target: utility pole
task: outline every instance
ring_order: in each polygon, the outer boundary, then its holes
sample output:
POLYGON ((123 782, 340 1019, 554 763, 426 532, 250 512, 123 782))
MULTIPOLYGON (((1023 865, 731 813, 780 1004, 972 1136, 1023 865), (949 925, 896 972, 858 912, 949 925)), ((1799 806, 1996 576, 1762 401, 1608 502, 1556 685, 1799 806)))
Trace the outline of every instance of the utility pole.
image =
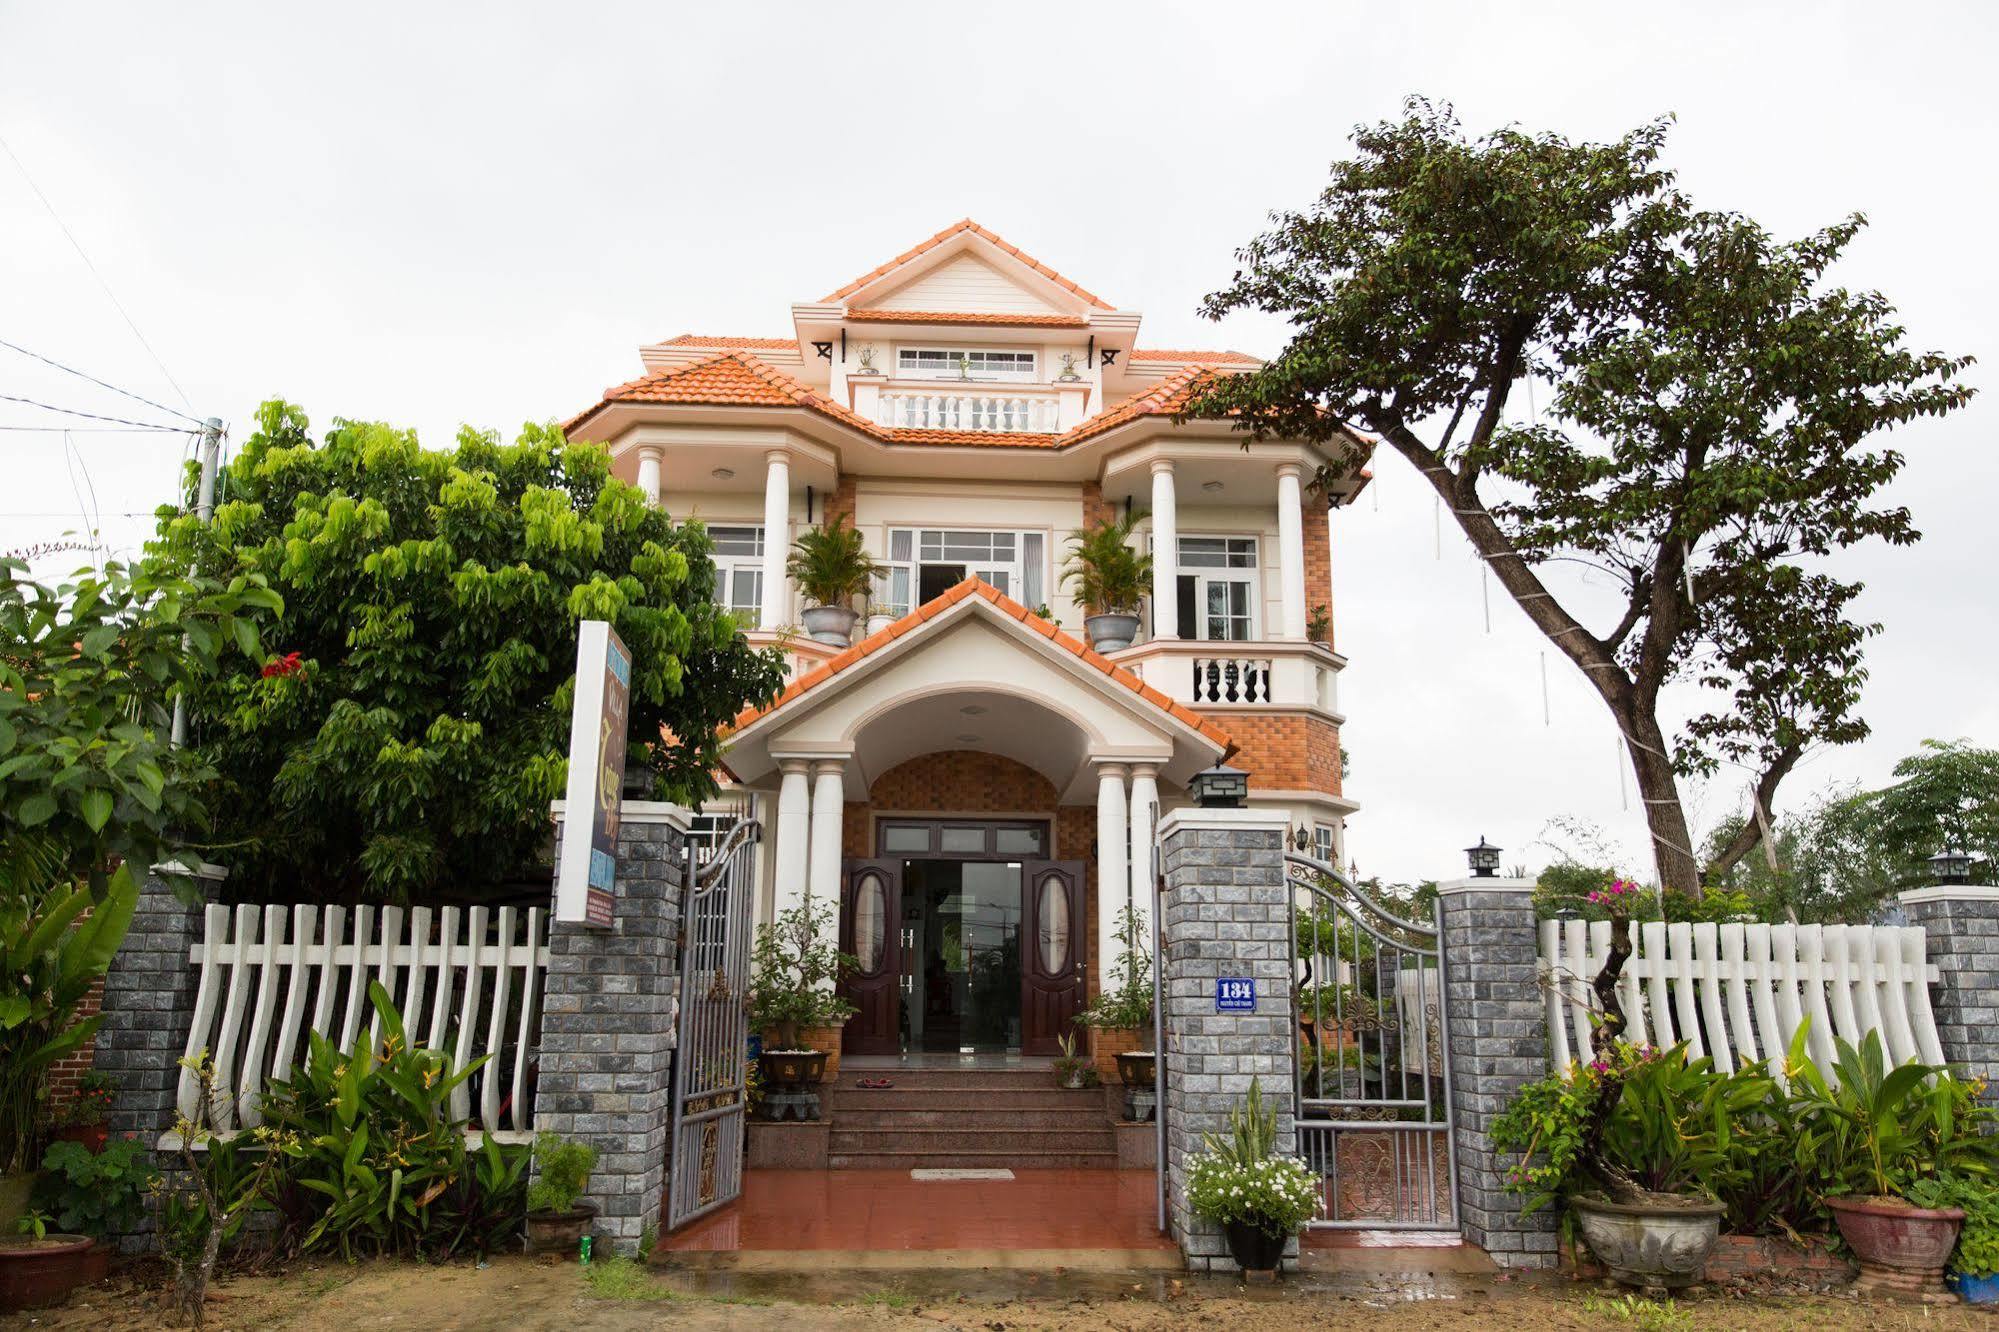
MULTIPOLYGON (((222 427, 220 418, 210 417, 204 423, 200 448, 200 468, 197 492, 196 515, 204 525, 212 520, 222 427)), ((185 744, 187 720, 184 695, 176 695, 169 744, 175 749, 185 744)))

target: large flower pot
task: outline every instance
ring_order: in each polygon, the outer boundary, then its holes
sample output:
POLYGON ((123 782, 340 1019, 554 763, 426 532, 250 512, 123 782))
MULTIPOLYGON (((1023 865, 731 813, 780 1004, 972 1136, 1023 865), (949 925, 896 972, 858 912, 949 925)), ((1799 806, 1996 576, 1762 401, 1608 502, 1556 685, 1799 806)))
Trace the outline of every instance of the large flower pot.
POLYGON ((1255 1226, 1241 1222, 1231 1222, 1224 1225, 1224 1233, 1232 1258, 1244 1272, 1272 1272, 1280 1266, 1289 1236, 1283 1234, 1273 1235, 1255 1226))
POLYGON ((1894 1198, 1866 1197, 1827 1198, 1843 1238, 1853 1251, 1862 1269, 1860 1284, 1864 1287, 1886 1287, 1914 1291, 1941 1290, 1943 1270, 1955 1246, 1965 1216, 1961 1208, 1921 1209, 1894 1198))
POLYGON ((526 1216, 528 1252, 533 1253, 549 1253, 571 1258, 579 1257, 580 1241, 598 1212, 593 1204, 580 1203, 566 1211, 529 1212, 526 1216))
POLYGON ((821 1081, 825 1073, 827 1054, 822 1051, 787 1051, 766 1049, 759 1053, 759 1071, 764 1087, 769 1091, 784 1093, 801 1092, 821 1081))
POLYGON ((1122 1084, 1128 1088, 1151 1089, 1156 1085, 1156 1065, 1153 1051, 1128 1051, 1117 1054, 1117 1069, 1122 1084))
POLYGON ((60 1302, 84 1280, 86 1257, 94 1242, 87 1236, 51 1234, 40 1240, 21 1237, 0 1238, 0 1313, 40 1307, 60 1302))
POLYGON ((1726 1209, 1716 1202, 1661 1197, 1656 1201, 1631 1204, 1577 1195, 1568 1200, 1576 1214, 1585 1242, 1614 1279, 1629 1285, 1650 1289, 1676 1289, 1700 1281, 1707 1259, 1718 1238, 1720 1220, 1726 1209))
POLYGON ((1090 647, 1100 652, 1113 652, 1129 647, 1136 635, 1140 623, 1139 616, 1130 614, 1087 615, 1084 624, 1090 647))
POLYGON ((807 633, 814 641, 831 646, 844 647, 850 645, 858 615, 852 608, 840 606, 818 606, 805 609, 802 613, 802 620, 807 633))

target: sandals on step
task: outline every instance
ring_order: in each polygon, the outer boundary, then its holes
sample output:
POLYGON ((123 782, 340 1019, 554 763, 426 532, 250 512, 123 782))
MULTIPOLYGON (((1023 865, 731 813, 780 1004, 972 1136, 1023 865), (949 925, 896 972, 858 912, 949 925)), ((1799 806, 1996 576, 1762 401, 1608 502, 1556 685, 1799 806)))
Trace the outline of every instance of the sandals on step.
POLYGON ((877 1090, 890 1089, 894 1085, 891 1079, 883 1077, 876 1078, 862 1078, 856 1084, 858 1089, 877 1090))

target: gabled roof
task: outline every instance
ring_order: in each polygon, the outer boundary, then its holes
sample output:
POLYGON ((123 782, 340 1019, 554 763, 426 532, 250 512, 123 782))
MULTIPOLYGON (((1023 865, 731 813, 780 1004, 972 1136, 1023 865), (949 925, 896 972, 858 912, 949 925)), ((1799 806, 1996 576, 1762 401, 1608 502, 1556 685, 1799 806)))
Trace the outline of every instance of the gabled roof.
POLYGON ((658 346, 690 346, 704 348, 760 350, 790 350, 798 348, 797 338, 784 337, 710 336, 684 333, 654 344, 658 346))
POLYGON ((1142 682, 1139 678, 978 578, 969 578, 792 682, 769 706, 748 708, 739 714, 727 734, 733 734, 777 712, 863 660, 882 651, 900 639, 923 631, 925 625, 967 598, 982 598, 1019 626, 1019 632, 1036 635, 1077 658, 1139 696, 1144 701, 1221 748, 1224 760, 1239 749, 1227 733, 1201 714, 1142 682))
POLYGON ((989 326, 1084 328, 1089 327, 1087 320, 1079 316, 1056 314, 927 311, 910 311, 883 308, 849 309, 844 316, 847 320, 857 322, 887 322, 917 324, 971 324, 989 326))
MULTIPOLYGON (((1175 362, 1256 366, 1263 364, 1259 358, 1235 351, 1211 351, 1168 349, 1134 349, 1128 355, 1129 361, 1162 362, 1175 362)), ((786 346, 794 345, 787 341, 786 346)))
POLYGON ((923 242, 841 287, 823 298, 824 303, 837 302, 960 234, 968 232, 976 235, 1052 282, 1094 306, 1108 310, 1114 307, 967 217, 955 223, 923 242))
POLYGON ((1064 433, 1020 433, 884 427, 852 411, 746 351, 734 349, 605 390, 602 401, 563 424, 565 432, 572 432, 612 404, 641 403, 801 408, 811 410, 884 442, 913 445, 957 445, 1054 450, 1068 447, 1141 416, 1170 415, 1182 409, 1192 397, 1192 388, 1205 376, 1218 372, 1194 365, 1177 370, 1139 394, 1084 421, 1064 433))

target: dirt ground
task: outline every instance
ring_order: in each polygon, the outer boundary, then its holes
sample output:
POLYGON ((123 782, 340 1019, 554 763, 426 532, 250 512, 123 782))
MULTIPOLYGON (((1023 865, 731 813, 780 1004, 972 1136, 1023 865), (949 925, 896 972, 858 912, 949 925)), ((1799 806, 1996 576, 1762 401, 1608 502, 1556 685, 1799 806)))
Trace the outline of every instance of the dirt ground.
MULTIPOLYGON (((276 1273, 226 1277, 210 1299, 210 1329, 296 1329, 300 1332, 360 1332, 364 1329, 508 1329, 621 1332, 625 1329, 956 1329, 1144 1332, 1151 1329, 1211 1328, 1242 1332, 1351 1327, 1386 1332, 1633 1328, 1636 1332, 1822 1332, 1829 1328, 1899 1330, 1999 1329, 1999 1319, 1984 1311, 1824 1297, 1752 1298, 1715 1292, 1657 1306, 1564 1278, 1374 1279, 1364 1283, 1246 1287, 1234 1281, 1133 1274, 843 1273, 836 1276, 737 1278, 653 1271, 628 1262, 599 1265, 592 1275, 571 1264, 512 1257, 486 1265, 425 1266, 396 1262, 297 1264, 276 1273)), ((161 1308, 158 1282, 128 1273, 77 1294, 57 1309, 0 1317, 0 1329, 127 1332, 175 1325, 161 1308)))

